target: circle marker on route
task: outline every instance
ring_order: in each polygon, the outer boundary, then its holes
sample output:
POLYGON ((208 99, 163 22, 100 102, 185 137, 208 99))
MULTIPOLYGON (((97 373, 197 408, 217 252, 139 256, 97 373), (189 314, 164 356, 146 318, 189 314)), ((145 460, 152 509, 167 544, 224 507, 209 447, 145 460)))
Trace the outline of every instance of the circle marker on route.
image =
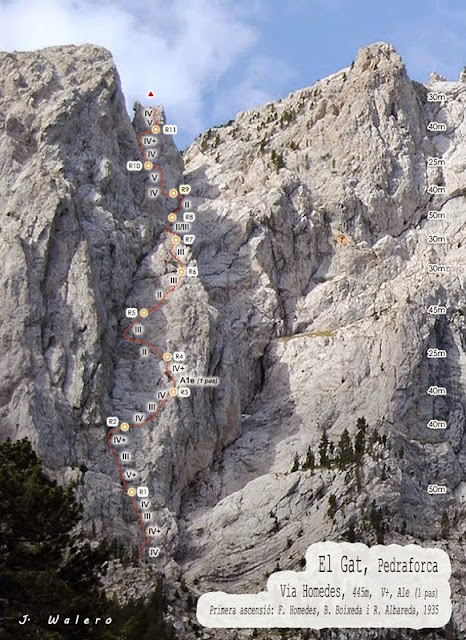
POLYGON ((168 220, 171 222, 177 221, 176 220, 176 214, 172 213, 171 212, 168 216, 168 220))
POLYGON ((158 124, 154 124, 154 125, 151 130, 153 134, 154 133, 160 133, 160 128, 158 124))
POLYGON ((184 276, 185 274, 185 270, 184 268, 180 268, 179 270, 178 268, 178 275, 180 276, 184 276))
POLYGON ((177 391, 176 388, 171 388, 169 392, 171 396, 175 396, 177 395, 177 391))
POLYGON ((171 354, 167 352, 163 354, 163 359, 167 362, 169 362, 171 359, 171 354))
POLYGON ((136 494, 136 489, 134 488, 129 488, 127 492, 130 497, 134 497, 136 494))
POLYGON ((172 188, 169 192, 170 197, 174 198, 178 196, 178 193, 177 189, 172 188))
POLYGON ((175 235, 172 239, 172 243, 175 244, 179 244, 180 242, 180 237, 175 235))
POLYGON ((141 308, 139 314, 140 312, 140 316, 144 318, 148 316, 149 313, 147 309, 145 308, 141 308))
POLYGON ((145 162, 144 166, 146 170, 151 170, 153 167, 153 163, 149 161, 145 162))
POLYGON ((122 422, 120 426, 121 431, 128 431, 129 429, 129 424, 125 422, 122 422))

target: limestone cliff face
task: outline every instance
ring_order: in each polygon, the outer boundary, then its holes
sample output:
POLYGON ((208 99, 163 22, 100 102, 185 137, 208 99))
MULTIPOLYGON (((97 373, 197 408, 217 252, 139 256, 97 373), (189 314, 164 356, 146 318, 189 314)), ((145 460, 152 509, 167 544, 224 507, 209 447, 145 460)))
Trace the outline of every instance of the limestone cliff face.
MULTIPOLYGON (((465 295, 466 186, 463 115, 466 99, 463 85, 434 77, 427 87, 410 81, 399 55, 387 44, 375 44, 360 50, 352 66, 275 103, 239 114, 231 124, 207 131, 181 156, 168 136, 160 135, 156 153, 168 189, 188 182, 195 238, 185 262, 198 268, 198 276, 186 279, 166 304, 144 324, 145 337, 163 351, 185 351, 187 374, 219 376, 219 387, 192 390, 191 396, 170 401, 152 426, 133 435, 134 466, 148 487, 161 530, 161 557, 131 573, 134 591, 161 570, 174 588, 182 578, 195 595, 209 589, 250 590, 265 586, 266 576, 276 568, 297 568, 309 543, 355 537, 375 544, 369 516, 373 499, 384 522, 384 542, 416 542, 446 548, 453 561, 454 620, 460 635, 464 632, 464 561, 459 540, 464 535, 465 295), (367 450, 360 467, 305 469, 309 449, 316 457, 323 430, 336 446, 345 427, 353 438, 360 417, 368 421, 367 450), (447 351, 447 359, 427 359, 429 347, 447 351), (428 495, 428 484, 447 486, 447 494, 428 495), (433 418, 448 422, 442 431, 426 427, 433 418), (430 386, 446 387, 447 396, 428 395, 430 386), (446 102, 429 102, 427 92, 446 95, 446 102), (446 314, 426 313, 431 304, 446 307, 446 314), (336 495, 336 514, 328 513, 329 494, 336 495), (434 132, 427 127, 433 121, 447 125, 434 132), (445 193, 432 193, 431 185, 445 186, 445 193), (445 510, 449 515, 448 528, 440 523, 445 510), (430 240, 444 235, 445 243, 430 240)), ((148 126, 139 104, 132 125, 126 116, 116 70, 107 51, 89 46, 0 55, 0 174, 2 282, 0 412, 3 436, 30 437, 52 472, 66 480, 76 479, 85 507, 85 531, 138 544, 141 536, 105 442, 107 414, 130 422, 168 384, 159 360, 140 357, 138 348, 122 339, 126 307, 151 307, 175 269, 162 231, 171 208, 168 200, 148 198, 148 173, 126 171, 126 161, 141 159, 136 134, 148 126)), ((245 633, 205 634, 210 638, 250 637, 245 633)), ((189 638, 189 614, 178 627, 189 638)), ((116 563, 113 588, 124 570, 116 563)))

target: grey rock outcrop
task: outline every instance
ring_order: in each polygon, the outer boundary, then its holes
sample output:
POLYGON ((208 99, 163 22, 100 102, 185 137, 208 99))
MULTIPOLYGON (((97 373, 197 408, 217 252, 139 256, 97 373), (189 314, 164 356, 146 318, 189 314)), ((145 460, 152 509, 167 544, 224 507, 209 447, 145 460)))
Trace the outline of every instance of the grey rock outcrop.
MULTIPOLYGON (((206 131, 181 156, 169 136, 160 136, 157 152, 167 189, 189 183, 196 238, 185 261, 198 269, 144 325, 145 337, 162 351, 185 351, 188 374, 219 376, 219 387, 191 389, 191 396, 170 401, 154 424, 131 437, 142 484, 147 484, 162 533, 158 561, 128 571, 136 595, 161 571, 171 586, 173 602, 182 579, 195 596, 207 590, 250 591, 262 588, 272 570, 298 568, 308 545, 323 539, 340 540, 352 535, 362 541, 440 546, 450 554, 454 570, 451 584, 457 633, 465 635, 464 564, 461 547, 465 504, 465 293, 466 165, 463 85, 432 76, 427 87, 411 81, 397 52, 381 42, 362 49, 351 66, 280 101, 241 113, 231 124, 206 131), (368 423, 363 464, 326 468, 307 464, 311 451, 316 465, 323 431, 336 448, 345 427, 353 439, 361 417, 368 423), (374 507, 384 523, 383 532, 372 527, 370 513, 374 507), (427 359, 427 349, 445 349, 448 358, 427 359), (447 494, 429 495, 428 484, 447 486, 447 494), (447 388, 446 396, 431 396, 426 391, 433 385, 447 388), (446 420, 447 430, 427 428, 431 419, 446 420), (426 312, 433 304, 447 309, 440 316, 426 312), (336 496, 336 514, 328 513, 329 495, 336 496), (442 102, 429 102, 428 91, 445 96, 442 102), (431 121, 444 125, 430 132, 431 121), (445 189, 429 193, 432 184, 445 189)), ((166 290, 175 268, 163 230, 171 206, 164 198, 148 199, 147 172, 126 172, 126 161, 141 159, 135 133, 146 128, 143 106, 136 105, 133 126, 127 118, 116 71, 108 51, 87 45, 0 55, 0 179, 2 276, 0 417, 4 437, 29 437, 52 473, 64 481, 76 480, 85 509, 84 528, 88 534, 118 539, 134 548, 142 538, 104 439, 108 414, 130 422, 168 381, 158 359, 140 357, 138 347, 122 340, 126 307, 152 307, 158 290, 166 290)), ((121 594, 124 569, 116 560, 109 573, 108 588, 121 594)), ((176 621, 183 637, 192 637, 192 614, 187 611, 176 621)), ((205 632, 204 638, 250 637, 247 632, 205 632)), ((353 637, 342 631, 327 637, 353 637)))

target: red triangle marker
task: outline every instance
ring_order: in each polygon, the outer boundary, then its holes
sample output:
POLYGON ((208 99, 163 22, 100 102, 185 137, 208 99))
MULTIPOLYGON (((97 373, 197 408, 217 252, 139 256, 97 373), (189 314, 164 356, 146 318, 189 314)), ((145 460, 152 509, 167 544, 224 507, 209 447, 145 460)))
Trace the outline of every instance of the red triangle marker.
POLYGON ((154 97, 154 95, 152 91, 149 91, 147 95, 147 97, 154 97))

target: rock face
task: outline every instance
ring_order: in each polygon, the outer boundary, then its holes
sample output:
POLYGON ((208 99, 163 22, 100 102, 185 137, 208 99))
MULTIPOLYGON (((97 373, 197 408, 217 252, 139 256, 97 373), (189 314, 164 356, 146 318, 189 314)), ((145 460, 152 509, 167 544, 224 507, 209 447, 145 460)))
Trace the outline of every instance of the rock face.
MULTIPOLYGON (((410 81, 399 55, 386 43, 362 48, 352 66, 273 104, 239 114, 231 124, 207 131, 181 156, 168 135, 160 135, 156 153, 167 189, 188 183, 195 239, 185 261, 198 269, 144 325, 145 337, 163 352, 185 351, 187 376, 219 376, 218 387, 192 388, 190 397, 169 401, 154 424, 133 434, 134 466, 149 489, 161 533, 160 557, 130 571, 134 591, 162 571, 174 592, 182 579, 195 596, 212 589, 240 592, 261 589, 274 569, 297 569, 309 544, 325 539, 441 546, 451 555, 455 631, 461 638, 465 633, 463 536, 465 505, 465 264, 466 216, 465 96, 461 83, 448 82, 433 74, 427 86, 410 81), (346 428, 352 440, 366 423, 366 443, 360 460, 322 465, 319 447, 324 431, 338 459, 340 437, 346 428), (446 351, 447 358, 427 358, 429 348, 446 351), (428 494, 428 485, 445 486, 446 494, 428 494), (447 422, 446 430, 427 427, 433 419, 447 422), (432 387, 444 387, 447 395, 433 395, 432 387), (334 514, 328 507, 331 494, 337 502, 334 514)), ((108 414, 129 422, 168 384, 158 358, 140 358, 138 346, 122 340, 126 307, 150 308, 175 271, 163 229, 173 204, 165 198, 149 199, 147 172, 127 172, 126 162, 141 158, 135 134, 148 127, 143 108, 138 104, 132 126, 125 113, 118 77, 108 51, 88 46, 0 55, 0 176, 2 281, 0 413, 4 437, 29 437, 52 473, 66 481, 76 479, 85 509, 84 531, 138 546, 142 536, 104 439, 108 414)), ((181 637, 191 637, 193 610, 177 618, 181 637)), ((204 632, 207 638, 251 637, 250 632, 204 632)), ((123 570, 116 562, 111 588, 117 590, 123 570)), ((328 637, 348 638, 342 630, 328 637)))

